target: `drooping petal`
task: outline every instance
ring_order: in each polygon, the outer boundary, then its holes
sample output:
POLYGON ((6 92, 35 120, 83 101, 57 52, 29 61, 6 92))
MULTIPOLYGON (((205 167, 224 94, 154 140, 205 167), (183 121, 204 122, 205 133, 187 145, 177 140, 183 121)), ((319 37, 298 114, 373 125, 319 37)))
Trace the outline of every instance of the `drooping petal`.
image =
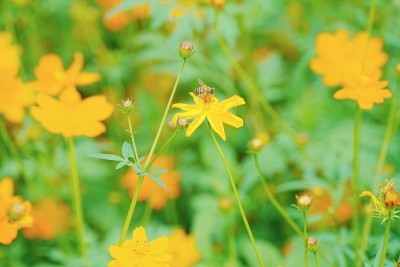
POLYGON ((236 128, 239 128, 243 126, 243 119, 228 112, 226 112, 221 115, 221 116, 223 123, 225 123, 236 128))
POLYGON ((244 99, 238 96, 235 95, 231 97, 230 98, 223 101, 219 103, 222 107, 222 105, 224 106, 223 111, 224 112, 234 107, 245 104, 245 103, 244 99))
POLYGON ((193 120, 187 129, 186 134, 187 137, 190 137, 194 131, 198 128, 205 119, 206 118, 206 114, 204 113, 202 113, 193 120))
POLYGON ((222 120, 218 115, 211 113, 210 112, 207 116, 207 118, 213 130, 225 141, 226 141, 226 137, 223 125, 222 120))
POLYGON ((77 74, 75 82, 75 84, 78 86, 83 86, 92 84, 98 82, 101 78, 101 77, 98 73, 92 72, 84 72, 77 74))

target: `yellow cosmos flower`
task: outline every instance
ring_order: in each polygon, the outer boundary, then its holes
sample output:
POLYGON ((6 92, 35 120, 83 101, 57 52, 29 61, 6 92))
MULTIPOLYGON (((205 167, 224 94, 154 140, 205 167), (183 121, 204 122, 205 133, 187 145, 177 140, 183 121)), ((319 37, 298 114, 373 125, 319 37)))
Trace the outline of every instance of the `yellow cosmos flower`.
POLYGON ((12 44, 12 35, 7 32, 0 32, 0 68, 2 76, 15 77, 19 71, 20 63, 20 58, 21 50, 19 46, 12 44))
POLYGON ((344 81, 344 88, 340 89, 334 94, 334 98, 339 99, 349 99, 357 101, 358 106, 362 109, 367 110, 372 109, 374 103, 383 103, 385 98, 390 98, 393 94, 387 89, 383 89, 388 85, 388 81, 379 81, 379 77, 380 75, 378 71, 374 71, 376 72, 368 74, 362 72, 347 75, 344 81))
POLYGON ((396 209, 400 206, 400 192, 397 192, 394 188, 395 182, 392 178, 390 181, 385 180, 385 186, 379 185, 380 190, 381 192, 381 196, 377 197, 372 192, 368 191, 363 191, 359 196, 364 197, 362 196, 367 196, 371 197, 375 207, 376 217, 383 218, 384 221, 390 219, 394 217, 398 217, 396 209))
POLYGON ((39 94, 37 97, 38 106, 31 107, 30 111, 33 117, 37 120, 50 132, 55 134, 59 133, 66 137, 85 135, 83 136, 93 137, 97 136, 106 131, 105 125, 100 121, 107 119, 111 114, 113 110, 113 106, 107 102, 105 96, 92 96, 82 100, 81 95, 73 86, 64 90, 61 95, 59 100, 56 99, 44 94, 39 94))
POLYGON ((179 118, 191 119, 195 118, 186 131, 186 136, 190 137, 193 133, 202 123, 206 118, 214 131, 225 141, 226 137, 223 122, 236 128, 243 127, 243 121, 241 118, 231 114, 228 110, 234 107, 245 104, 244 99, 235 95, 228 99, 221 102, 213 96, 211 99, 206 98, 202 99, 198 97, 193 93, 190 93, 195 103, 194 105, 179 103, 173 104, 172 107, 184 110, 186 112, 180 113, 176 113, 173 117, 173 121, 176 123, 179 118))
POLYGON ((335 33, 330 33, 324 32, 319 34, 316 39, 316 46, 315 48, 317 56, 310 61, 310 67, 312 71, 323 76, 323 83, 327 86, 337 86, 341 84, 343 80, 343 76, 347 74, 357 73, 360 65, 368 72, 380 71, 380 68, 388 61, 388 55, 382 51, 383 45, 382 39, 378 38, 370 38, 366 32, 362 32, 356 35, 354 38, 350 39, 349 34, 346 30, 340 30, 335 33))
POLYGON ((77 51, 74 55, 74 60, 70 67, 66 70, 64 68, 63 63, 60 57, 54 54, 50 54, 43 56, 40 60, 39 64, 34 71, 36 80, 31 83, 32 88, 46 94, 53 96, 58 95, 64 88, 89 85, 100 80, 100 76, 98 73, 88 72, 81 72, 83 65, 83 54, 77 51))
POLYGON ((4 244, 9 245, 17 236, 18 230, 24 228, 32 226, 33 222, 33 218, 30 214, 31 208, 31 204, 27 201, 23 201, 20 196, 14 196, 14 188, 13 179, 10 177, 4 177, 0 182, 0 244, 4 244))
POLYGON ((179 228, 173 230, 171 237, 170 235, 171 252, 173 256, 171 266, 178 267, 190 267, 197 263, 201 259, 201 255, 197 248, 195 239, 194 235, 186 234, 184 230, 179 228))
POLYGON ((143 227, 138 227, 133 231, 132 240, 126 240, 121 247, 115 246, 110 246, 109 251, 114 260, 110 261, 107 267, 170 267, 171 263, 172 255, 168 252, 169 248, 169 241, 167 237, 162 237, 150 242, 148 242, 145 230, 143 227))

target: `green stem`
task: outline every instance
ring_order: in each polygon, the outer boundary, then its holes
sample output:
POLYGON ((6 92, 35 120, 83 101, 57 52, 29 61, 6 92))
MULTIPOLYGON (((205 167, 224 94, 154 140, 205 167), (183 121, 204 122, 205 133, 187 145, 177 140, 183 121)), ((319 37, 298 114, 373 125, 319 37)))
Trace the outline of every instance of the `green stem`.
POLYGON ((376 10, 376 0, 371 0, 369 11, 368 19, 367 24, 367 29, 368 35, 371 35, 373 24, 375 16, 376 10))
POLYGON ((231 224, 232 220, 229 220, 228 215, 226 215, 227 223, 229 230, 228 228, 229 241, 228 239, 229 247, 229 257, 230 265, 228 266, 235 267, 237 266, 237 257, 236 244, 234 231, 234 227, 232 223, 231 224))
POLYGON ((222 159, 228 174, 233 191, 239 207, 240 212, 252 245, 258 260, 261 267, 265 267, 263 262, 259 251, 255 241, 250 227, 243 208, 233 177, 228 163, 227 162, 224 154, 215 137, 215 135, 211 127, 209 127, 210 132, 211 136, 220 155, 222 159))
POLYGON ((84 260, 85 266, 88 267, 89 265, 89 261, 85 239, 84 234, 84 221, 82 207, 81 193, 78 174, 76 159, 75 151, 75 147, 73 137, 67 138, 70 159, 71 187, 72 185, 73 202, 75 213, 76 232, 79 245, 82 256, 84 260))
POLYGON ((161 153, 164 151, 175 137, 178 131, 174 131, 174 132, 170 137, 162 146, 157 152, 149 164, 149 166, 152 166, 153 164, 161 153))
POLYGON ((352 175, 353 195, 353 201, 354 213, 352 218, 353 228, 353 242, 355 254, 355 262, 359 264, 360 256, 359 247, 360 243, 359 226, 359 198, 358 194, 359 190, 359 143, 360 129, 362 118, 362 110, 358 108, 355 115, 354 125, 353 140, 353 161, 352 165, 353 171, 352 175))
POLYGON ((263 95, 261 90, 257 86, 253 80, 246 72, 243 68, 238 62, 233 55, 226 42, 219 32, 217 26, 217 17, 214 23, 214 31, 218 42, 220 46, 235 70, 246 84, 250 91, 250 95, 254 97, 259 104, 269 116, 283 128, 288 134, 294 138, 296 136, 291 129, 287 126, 279 115, 269 102, 263 95))
POLYGON ((130 224, 135 208, 139 194, 144 178, 144 176, 139 176, 138 182, 135 188, 135 189, 131 202, 124 224, 118 243, 118 247, 122 245, 124 241, 129 228, 130 224))
POLYGON ((315 262, 316 263, 316 267, 320 267, 319 260, 316 252, 312 253, 314 254, 315 262))
POLYGON ((266 178, 264 177, 262 172, 260 166, 257 154, 254 154, 254 159, 257 171, 258 171, 261 183, 267 195, 267 196, 271 202, 278 211, 280 214, 286 221, 297 234, 303 238, 304 238, 303 232, 300 228, 292 219, 276 199, 272 193, 267 182, 266 183, 266 178))
POLYGON ((145 164, 145 169, 147 170, 151 165, 150 166, 151 159, 157 145, 160 136, 164 125, 166 120, 166 118, 171 107, 172 103, 177 87, 178 84, 186 61, 186 59, 183 59, 181 67, 174 86, 172 91, 166 108, 162 119, 157 133, 154 141, 152 146, 145 164))
MULTIPOLYGON (((386 254, 388 240, 389 236, 390 228, 390 223, 391 219, 390 218, 385 221, 385 229, 383 245, 382 252, 381 254, 379 267, 384 267, 384 265, 386 254)), ((391 217, 390 215, 389 217, 391 217)))
POLYGON ((135 158, 136 164, 140 165, 138 164, 141 164, 139 162, 139 158, 137 149, 134 137, 134 133, 132 127, 130 115, 130 113, 127 114, 128 116, 129 130, 130 132, 132 144, 135 155, 136 160, 135 158))
MULTIPOLYGON (((396 120, 397 98, 395 95, 392 100, 385 132, 383 141, 379 155, 377 167, 373 184, 374 185, 378 184, 381 179, 382 174, 387 154, 391 139, 393 135, 395 120, 396 120)), ((373 213, 371 212, 367 214, 367 217, 363 229, 362 239, 360 257, 361 255, 361 262, 364 256, 368 243, 368 241, 372 224, 373 217, 373 213)))
POLYGON ((303 233, 304 239, 304 266, 307 267, 308 267, 308 258, 307 241, 307 234, 308 236, 307 229, 307 220, 306 211, 302 211, 303 218, 304 230, 304 235, 303 233))
POLYGON ((13 158, 18 166, 20 173, 21 176, 25 183, 28 187, 30 192, 35 195, 37 194, 36 188, 33 182, 29 176, 27 171, 16 146, 5 125, 6 124, 3 120, 0 124, 0 133, 4 142, 6 146, 8 146, 11 157, 13 158))

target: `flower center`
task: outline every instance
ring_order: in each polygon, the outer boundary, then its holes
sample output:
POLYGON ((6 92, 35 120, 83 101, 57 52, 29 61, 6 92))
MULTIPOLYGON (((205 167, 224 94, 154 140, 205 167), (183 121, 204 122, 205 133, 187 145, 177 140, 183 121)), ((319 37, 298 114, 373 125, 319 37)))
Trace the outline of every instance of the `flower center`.
POLYGON ((9 217, 10 221, 16 221, 23 217, 25 211, 24 206, 18 203, 13 205, 9 212, 9 217))
POLYGON ((149 248, 149 244, 145 241, 144 243, 137 241, 137 243, 134 249, 133 250, 137 257, 142 258, 144 258, 150 250, 149 248))

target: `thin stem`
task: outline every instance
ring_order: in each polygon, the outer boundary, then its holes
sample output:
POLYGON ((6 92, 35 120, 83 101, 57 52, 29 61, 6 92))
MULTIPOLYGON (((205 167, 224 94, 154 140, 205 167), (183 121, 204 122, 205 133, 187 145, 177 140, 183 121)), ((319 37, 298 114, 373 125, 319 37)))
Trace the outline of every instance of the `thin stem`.
POLYGON ((88 267, 89 265, 89 261, 85 239, 84 234, 84 221, 82 207, 81 193, 78 174, 76 159, 75 151, 75 147, 73 137, 67 138, 70 159, 71 187, 72 185, 73 202, 75 213, 76 232, 79 245, 82 256, 84 260, 85 266, 88 267))
MULTIPOLYGON (((391 219, 390 218, 385 221, 385 229, 383 245, 382 252, 381 254, 379 267, 384 267, 384 265, 386 254, 388 239, 389 238, 390 226, 391 219)), ((390 215, 389 217, 391 217, 390 215)))
POLYGON ((174 96, 184 67, 186 60, 187 59, 183 59, 181 67, 174 86, 172 91, 166 108, 162 119, 157 133, 154 141, 152 146, 145 164, 145 169, 146 169, 151 166, 150 161, 157 145, 160 136, 164 125, 166 120, 166 118, 171 107, 173 99, 174 96))
MULTIPOLYGON (((378 159, 378 162, 374 180, 373 185, 376 185, 381 179, 382 174, 390 142, 393 135, 394 127, 394 123, 396 118, 395 113, 396 115, 397 103, 397 97, 393 97, 392 100, 385 132, 384 137, 378 159)), ((369 236, 372 224, 373 217, 373 213, 371 212, 367 214, 363 230, 360 256, 361 254, 361 261, 364 256, 368 243, 369 236)))
POLYGON ((367 24, 367 29, 368 35, 371 35, 373 24, 375 16, 376 10, 376 0, 371 0, 369 11, 368 19, 367 24))
POLYGON ((359 264, 360 256, 360 251, 359 244, 360 246, 359 223, 359 199, 358 195, 359 189, 359 145, 360 127, 362 119, 362 109, 357 108, 354 121, 353 144, 353 161, 352 165, 353 171, 352 175, 353 193, 353 201, 354 213, 352 218, 353 228, 353 242, 355 254, 355 262, 359 264))
POLYGON ((261 170, 257 154, 254 154, 254 159, 257 171, 258 171, 261 183, 267 195, 267 196, 271 202, 278 211, 280 214, 286 221, 297 234, 303 238, 304 238, 303 232, 300 228, 293 220, 283 208, 273 195, 265 178, 261 170))
POLYGON ((255 241, 250 227, 243 208, 233 177, 228 163, 227 162, 224 154, 216 139, 213 131, 211 127, 209 127, 210 132, 211 136, 220 155, 223 161, 228 174, 233 191, 239 207, 240 212, 252 245, 258 260, 261 267, 265 267, 263 262, 259 251, 255 241))
POLYGON ((234 227, 232 223, 230 222, 233 220, 229 220, 228 215, 226 215, 227 222, 228 228, 228 234, 229 252, 229 257, 230 265, 228 266, 236 267, 237 265, 237 257, 236 244, 234 231, 234 227))
POLYGON ((220 46, 235 70, 246 84, 250 91, 250 95, 252 95, 259 104, 261 108, 263 108, 266 113, 286 131, 290 136, 295 137, 295 135, 291 129, 287 126, 279 115, 266 98, 262 95, 261 91, 250 76, 246 72, 244 69, 238 62, 233 55, 226 42, 219 32, 217 26, 217 17, 214 23, 214 31, 218 42, 220 46))
POLYGON ((124 224, 118 243, 118 246, 121 246, 123 243, 125 239, 127 232, 129 228, 130 224, 135 208, 139 194, 144 178, 144 176, 139 176, 138 182, 135 189, 131 202, 124 224))
POLYGON ((35 195, 37 194, 36 188, 33 182, 30 177, 29 177, 24 164, 21 158, 18 150, 16 146, 5 125, 5 122, 1 122, 0 125, 0 133, 5 144, 6 145, 8 146, 11 157, 14 159, 18 166, 20 173, 21 176, 25 183, 28 187, 30 192, 35 195))
POLYGON ((308 236, 307 229, 307 218, 306 211, 302 211, 303 218, 304 232, 304 266, 307 267, 308 267, 308 259, 307 242, 307 234, 308 236))
POLYGON ((160 154, 169 146, 171 142, 175 137, 178 131, 174 131, 174 132, 170 137, 162 146, 157 152, 149 164, 149 166, 152 166, 160 154))
POLYGON ((320 267, 318 256, 316 252, 313 253, 314 255, 316 266, 316 267, 320 267))
POLYGON ((128 116, 129 130, 130 132, 132 144, 136 159, 135 158, 136 164, 140 165, 139 164, 139 158, 137 149, 134 137, 134 135, 131 122, 130 113, 127 114, 128 116))

